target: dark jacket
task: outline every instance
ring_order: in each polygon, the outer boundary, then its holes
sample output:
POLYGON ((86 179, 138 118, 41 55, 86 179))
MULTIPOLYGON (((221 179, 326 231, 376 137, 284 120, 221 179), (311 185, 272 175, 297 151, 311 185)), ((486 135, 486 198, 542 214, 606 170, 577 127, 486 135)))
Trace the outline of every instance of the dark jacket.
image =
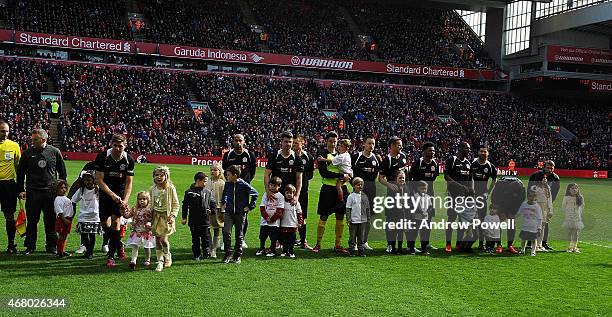
POLYGON ((244 207, 248 207, 249 211, 254 209, 258 196, 258 192, 252 186, 242 179, 238 179, 236 183, 226 182, 224 187, 222 199, 222 203, 225 204, 225 212, 232 214, 245 214, 244 207))
POLYGON ((216 210, 217 203, 213 197, 211 191, 203 187, 199 188, 195 187, 193 183, 192 185, 185 193, 182 205, 182 219, 188 219, 188 223, 189 227, 206 226, 210 225, 209 215, 214 214, 216 210))
MULTIPOLYGON (((547 176, 547 181, 550 189, 553 202, 555 200, 560 189, 560 179, 558 175, 553 172, 547 176)), ((543 170, 539 170, 541 171, 536 172, 530 176, 528 184, 528 188, 543 180, 545 174, 543 170)))
POLYGON ((22 155, 17 170, 17 184, 19 193, 24 191, 24 178, 25 180, 25 189, 30 190, 44 190, 53 189, 54 183, 59 179, 66 180, 67 174, 63 158, 60 151, 56 148, 50 145, 46 145, 42 150, 31 147, 26 150, 22 155))

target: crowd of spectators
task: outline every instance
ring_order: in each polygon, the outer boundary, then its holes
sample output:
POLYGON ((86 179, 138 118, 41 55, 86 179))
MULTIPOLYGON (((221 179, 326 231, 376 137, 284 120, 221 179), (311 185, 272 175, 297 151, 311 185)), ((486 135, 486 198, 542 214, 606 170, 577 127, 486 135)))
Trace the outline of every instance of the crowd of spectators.
POLYGON ((11 132, 9 138, 21 144, 30 144, 30 131, 37 128, 49 129, 49 115, 44 102, 40 102, 40 93, 46 89, 46 74, 50 65, 19 61, 12 61, 0 60, 0 119, 9 122, 11 132))
POLYGON ((249 0, 247 5, 259 27, 249 25, 242 13, 244 9, 237 0, 138 0, 134 2, 136 12, 128 12, 126 2, 119 0, 48 1, 44 0, 7 0, 6 8, 0 9, 0 20, 5 20, 6 28, 37 32, 121 39, 135 39, 151 42, 248 51, 259 51, 264 47, 274 53, 360 60, 369 60, 375 54, 382 60, 402 63, 471 68, 494 68, 495 64, 484 51, 482 42, 453 10, 415 7, 403 3, 353 0, 324 2, 312 0, 279 1, 269 0, 249 0), (377 45, 360 41, 343 14, 345 7, 366 36, 370 36, 377 45), (138 14, 141 27, 136 37, 134 32, 135 24, 129 22, 128 13, 138 14), (141 24, 146 21, 146 27, 141 24))
POLYGON ((361 25, 366 34, 372 36, 378 47, 378 54, 381 59, 401 63, 473 68, 491 68, 495 65, 483 50, 483 46, 480 40, 453 10, 443 9, 413 7, 391 2, 381 5, 380 1, 360 1, 355 0, 343 2, 352 14, 356 22, 361 25))
POLYGON ((230 146, 232 133, 245 133, 250 149, 262 157, 278 148, 278 134, 286 129, 306 136, 309 150, 314 152, 324 144, 323 135, 333 129, 353 141, 355 150, 360 149, 362 140, 369 135, 379 139, 378 150, 383 155, 386 151, 385 141, 391 136, 400 136, 404 141, 404 149, 410 158, 418 157, 421 143, 428 141, 436 142, 439 159, 455 154, 460 141, 466 141, 476 146, 487 143, 491 149, 491 161, 504 167, 511 158, 518 166, 533 167, 540 161, 553 158, 561 168, 608 168, 610 164, 610 112, 605 105, 590 104, 515 96, 496 92, 409 87, 356 83, 321 83, 309 80, 275 79, 263 76, 239 76, 228 74, 171 72, 159 70, 3 61, 1 65, 0 88, 2 93, 0 107, 22 144, 26 144, 29 130, 36 126, 49 127, 49 120, 44 105, 39 104, 37 94, 45 89, 46 78, 55 81, 64 101, 70 103, 73 109, 61 116, 58 128, 62 151, 98 152, 106 147, 113 133, 125 133, 128 137, 131 151, 135 153, 177 155, 219 155, 230 146), (197 121, 190 106, 190 98, 205 103, 210 107, 197 121), (576 135, 576 139, 566 140, 558 137, 550 125, 561 125, 576 135), (324 114, 324 110, 331 110, 332 115, 324 114))
POLYGON ((4 14, 5 28, 34 32, 82 36, 101 38, 126 39, 131 39, 131 34, 127 25, 127 15, 124 1, 118 0, 82 0, 78 1, 64 0, 7 0, 6 7, 4 14))
POLYGON ((97 152, 105 148, 113 133, 123 133, 127 135, 130 145, 130 150, 136 153, 178 155, 208 154, 212 146, 212 139, 209 133, 210 128, 198 123, 188 107, 188 92, 183 78, 179 74, 152 70, 127 70, 78 66, 55 67, 55 76, 65 101, 71 102, 73 110, 61 116, 58 128, 63 151, 78 151, 97 152))
POLYGON ((330 2, 325 2, 310 0, 282 1, 265 0, 250 0, 251 8, 258 20, 269 34, 269 47, 272 52, 285 54, 328 57, 365 60, 369 59, 367 53, 356 41, 356 37, 350 30, 347 22, 343 17, 340 11, 340 7, 330 2))
POLYGON ((145 31, 147 41, 160 43, 179 44, 202 47, 252 51, 258 51, 257 42, 257 35, 251 31, 249 26, 244 23, 241 13, 236 1, 194 0, 144 0, 144 12, 148 20, 148 26, 145 31))

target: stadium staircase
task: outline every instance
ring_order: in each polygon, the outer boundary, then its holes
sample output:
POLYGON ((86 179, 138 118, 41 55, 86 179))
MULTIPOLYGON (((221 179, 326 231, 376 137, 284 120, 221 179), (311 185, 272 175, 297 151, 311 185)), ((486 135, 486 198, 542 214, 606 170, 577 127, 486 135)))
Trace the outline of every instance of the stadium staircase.
MULTIPOLYGON (((357 24, 347 9, 343 6, 339 5, 338 8, 339 12, 344 20, 346 21, 350 29, 353 34, 354 39, 358 47, 361 47, 360 35, 366 35, 357 24)), ((369 53, 370 59, 377 61, 381 59, 374 53, 369 53)))
MULTIPOLYGON (((50 122, 49 129, 48 133, 53 145, 58 146, 60 145, 59 130, 58 132, 59 118, 50 118, 50 122)), ((47 77, 46 81, 47 87, 47 92, 59 93, 55 82, 52 77, 47 77)), ((61 113, 64 114, 71 111, 73 109, 71 103, 69 102, 62 101, 61 113)))
MULTIPOLYGON (((237 3, 244 23, 250 26, 255 25, 259 26, 263 31, 267 31, 263 27, 263 25, 259 24, 253 13, 251 8, 248 3, 244 0, 238 0, 237 3)), ((266 42, 259 42, 260 50, 263 52, 269 52, 269 48, 266 42)))

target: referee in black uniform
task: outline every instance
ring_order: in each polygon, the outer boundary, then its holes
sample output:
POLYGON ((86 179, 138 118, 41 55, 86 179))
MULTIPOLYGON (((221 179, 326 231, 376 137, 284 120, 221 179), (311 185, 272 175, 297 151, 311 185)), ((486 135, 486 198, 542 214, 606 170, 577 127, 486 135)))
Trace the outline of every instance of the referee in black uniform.
POLYGON ((46 251, 53 254, 57 251, 56 246, 57 238, 55 230, 55 219, 54 204, 55 192, 54 185, 58 179, 66 180, 67 175, 64 161, 59 149, 47 144, 48 134, 44 129, 34 129, 31 134, 32 146, 22 154, 17 171, 17 184, 20 199, 26 199, 26 212, 27 222, 24 254, 28 255, 36 250, 37 228, 42 210, 46 239, 46 251))

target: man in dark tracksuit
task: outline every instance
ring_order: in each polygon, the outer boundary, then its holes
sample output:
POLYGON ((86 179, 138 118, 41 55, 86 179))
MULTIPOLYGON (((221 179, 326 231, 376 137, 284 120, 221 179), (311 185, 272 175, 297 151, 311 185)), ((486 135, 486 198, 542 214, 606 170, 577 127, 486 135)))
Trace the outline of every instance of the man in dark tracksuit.
POLYGON ((192 250, 195 261, 199 261, 201 257, 206 258, 210 257, 210 243, 211 239, 210 230, 210 215, 216 212, 217 203, 212 196, 212 192, 204 187, 205 185, 206 175, 202 172, 197 172, 194 177, 194 183, 185 193, 182 205, 182 224, 188 224, 190 228, 192 237, 192 250))
POLYGON ((58 179, 66 180, 67 175, 65 165, 60 151, 56 148, 47 144, 48 135, 46 131, 42 129, 34 129, 31 134, 32 146, 23 153, 18 166, 17 175, 17 183, 20 199, 26 199, 26 211, 27 223, 24 255, 32 253, 36 248, 37 232, 37 228, 42 210, 45 228, 46 240, 46 251, 50 253, 56 253, 56 242, 54 202, 55 194, 54 185, 58 179), (25 181, 25 191, 24 188, 24 179, 25 181))

